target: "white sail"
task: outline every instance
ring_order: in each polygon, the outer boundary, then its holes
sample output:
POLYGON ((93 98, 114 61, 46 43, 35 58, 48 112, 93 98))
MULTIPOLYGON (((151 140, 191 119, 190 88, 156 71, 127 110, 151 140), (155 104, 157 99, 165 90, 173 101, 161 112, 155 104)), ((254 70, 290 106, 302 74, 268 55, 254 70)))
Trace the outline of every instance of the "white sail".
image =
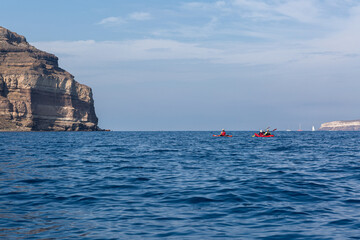
POLYGON ((313 125, 312 127, 312 131, 315 131, 315 127, 313 125))

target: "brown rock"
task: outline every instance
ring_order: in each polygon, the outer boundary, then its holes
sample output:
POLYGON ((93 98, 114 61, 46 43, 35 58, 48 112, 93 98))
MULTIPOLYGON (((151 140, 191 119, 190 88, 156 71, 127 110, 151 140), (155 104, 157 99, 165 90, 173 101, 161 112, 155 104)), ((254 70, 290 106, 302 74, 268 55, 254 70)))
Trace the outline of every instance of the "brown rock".
POLYGON ((39 50, 29 44, 24 37, 19 35, 0 26, 0 130, 5 131, 58 131, 99 130, 98 125, 98 120, 95 113, 92 91, 88 86, 78 83, 70 73, 58 67, 58 58, 54 55, 39 50))

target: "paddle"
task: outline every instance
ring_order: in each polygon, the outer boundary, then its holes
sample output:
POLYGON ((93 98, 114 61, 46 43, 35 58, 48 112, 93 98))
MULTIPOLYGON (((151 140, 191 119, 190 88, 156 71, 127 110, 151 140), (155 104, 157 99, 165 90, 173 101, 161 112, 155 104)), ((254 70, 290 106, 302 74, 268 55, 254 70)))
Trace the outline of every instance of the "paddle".
MULTIPOLYGON (((271 131, 268 130, 270 129, 267 129, 267 131, 272 132, 276 131, 278 129, 276 128, 271 131)), ((270 135, 269 133, 268 135, 270 135)), ((272 134, 272 133, 271 132, 271 134, 272 134)))

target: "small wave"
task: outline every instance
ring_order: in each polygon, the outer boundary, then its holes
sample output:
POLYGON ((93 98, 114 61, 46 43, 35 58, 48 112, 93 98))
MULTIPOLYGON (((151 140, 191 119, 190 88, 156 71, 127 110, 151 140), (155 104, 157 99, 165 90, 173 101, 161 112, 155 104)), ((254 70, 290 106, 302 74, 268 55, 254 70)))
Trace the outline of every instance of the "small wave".
POLYGON ((259 216, 272 216, 270 217, 276 216, 287 215, 287 216, 291 214, 292 212, 291 210, 279 209, 271 209, 269 210, 263 211, 257 214, 259 216))
POLYGON ((68 199, 67 197, 56 197, 52 199, 55 199, 53 200, 60 202, 64 201, 68 199))
POLYGON ((230 209, 230 212, 233 213, 241 213, 241 214, 249 212, 253 212, 257 210, 261 209, 261 207, 249 205, 248 206, 244 204, 243 206, 235 207, 230 209))
POLYGON ((324 200, 320 198, 307 193, 301 192, 299 191, 283 190, 280 192, 279 192, 280 194, 285 196, 288 200, 289 199, 300 201, 308 201, 315 202, 324 200))
POLYGON ((155 218, 154 220, 161 221, 179 221, 184 220, 183 218, 175 217, 157 217, 159 218, 155 218))
POLYGON ((270 217, 279 216, 285 216, 290 217, 292 216, 297 218, 297 216, 302 215, 309 215, 308 213, 300 211, 297 211, 290 207, 286 207, 288 208, 274 208, 264 211, 261 212, 256 215, 261 216, 272 216, 270 217))
POLYGON ((346 225, 350 225, 354 224, 354 220, 348 219, 340 219, 338 220, 332 221, 327 224, 330 225, 342 225, 340 226, 346 225))
POLYGON ((180 203, 195 204, 208 203, 213 202, 217 202, 217 200, 212 199, 204 197, 192 197, 188 198, 170 197, 166 197, 164 198, 163 198, 162 202, 167 203, 180 203))
POLYGON ((78 195, 73 195, 69 197, 68 196, 68 200, 70 200, 74 203, 89 204, 94 202, 100 199, 98 198, 93 197, 78 195))
POLYGON ((148 198, 150 197, 161 196, 165 194, 161 192, 147 192, 143 194, 140 196, 148 198))
POLYGON ((117 147, 119 148, 115 148, 111 149, 111 152, 126 152, 130 150, 126 148, 117 147))
POLYGON ((100 144, 98 145, 93 146, 96 148, 106 148, 117 147, 118 145, 104 144, 100 144))
POLYGON ((248 193, 243 195, 243 196, 246 201, 253 202, 273 201, 279 201, 279 199, 274 196, 275 195, 267 193, 269 194, 261 193, 263 194, 253 192, 252 193, 248 193))
MULTIPOLYGON (((310 192, 314 192, 314 190, 321 192, 322 194, 326 194, 330 189, 329 186, 314 181, 310 181, 299 180, 295 181, 294 182, 292 185, 293 186, 296 188, 307 189, 312 191, 310 192)), ((290 176, 291 178, 292 174, 286 174, 286 177, 290 176)))
POLYGON ((216 200, 204 197, 192 197, 187 199, 184 201, 192 204, 204 203, 211 202, 215 202, 216 200))
POLYGON ((218 192, 227 192, 236 191, 236 188, 225 188, 218 190, 218 192))
POLYGON ((151 151, 157 153, 170 152, 179 152, 179 150, 175 149, 156 149, 154 150, 151 151))
POLYGON ((157 238, 164 238, 174 236, 183 236, 190 235, 194 232, 193 231, 183 232, 174 231, 170 231, 168 232, 157 234, 154 236, 157 238))
POLYGON ((54 180, 48 179, 27 179, 25 180, 18 181, 20 182, 30 184, 34 184, 46 182, 50 182, 54 180))
POLYGON ((133 182, 142 181, 147 181, 152 180, 150 178, 142 177, 136 177, 138 178, 134 178, 129 181, 133 182))
POLYGON ((219 213, 211 213, 207 214, 204 214, 200 216, 192 218, 193 219, 197 220, 197 219, 201 220, 208 219, 214 219, 221 218, 227 216, 227 214, 219 213))
POLYGON ((121 158, 124 159, 137 159, 142 157, 142 156, 135 154, 130 154, 126 155, 122 155, 121 158))
POLYGON ((135 189, 139 187, 135 185, 129 185, 123 184, 125 185, 106 185, 100 188, 105 189, 135 189))
POLYGON ((307 235, 291 233, 286 233, 288 234, 276 234, 268 236, 267 236, 261 239, 272 240, 280 240, 297 239, 307 239, 311 236, 307 235))
POLYGON ((38 168, 54 168, 63 167, 67 166, 62 164, 60 165, 42 165, 36 167, 38 168))
POLYGON ((141 169, 145 167, 139 166, 125 166, 123 167, 118 168, 115 170, 128 170, 137 169, 141 169))
POLYGON ((360 199, 348 199, 344 201, 345 203, 354 204, 360 204, 360 199))
POLYGON ((94 201, 98 200, 98 198, 92 197, 84 197, 78 200, 79 201, 81 202, 82 201, 94 201))
POLYGON ((50 230, 58 229, 62 226, 58 225, 54 225, 56 226, 44 227, 36 228, 29 231, 25 233, 25 234, 29 236, 38 234, 43 233, 50 230))
POLYGON ((281 147, 278 147, 274 148, 268 150, 270 151, 279 152, 284 151, 288 151, 295 150, 295 148, 291 146, 279 146, 281 147))
POLYGON ((234 194, 229 193, 231 194, 227 194, 217 195, 215 198, 216 200, 224 202, 244 202, 246 201, 242 198, 234 194))
POLYGON ((84 160, 83 163, 90 164, 91 164, 102 163, 97 161, 96 161, 84 160))
POLYGON ((200 167, 190 166, 183 166, 182 169, 187 170, 195 170, 200 169, 200 167))
POLYGON ((254 160, 260 159, 260 156, 256 154, 250 154, 250 158, 249 156, 250 159, 256 159, 254 160))
POLYGON ((221 183, 224 183, 233 182, 239 179, 237 178, 233 179, 235 178, 229 179, 231 178, 220 177, 219 179, 218 177, 218 181, 221 183))

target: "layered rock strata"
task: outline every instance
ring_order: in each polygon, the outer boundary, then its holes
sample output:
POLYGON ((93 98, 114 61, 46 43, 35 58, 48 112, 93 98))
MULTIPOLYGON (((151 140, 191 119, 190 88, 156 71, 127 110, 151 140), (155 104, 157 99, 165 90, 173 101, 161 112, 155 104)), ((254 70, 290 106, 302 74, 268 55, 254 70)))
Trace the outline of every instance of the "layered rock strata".
POLYGON ((37 49, 29 44, 24 37, 8 30, 0 26, 0 130, 5 131, 77 131, 82 130, 86 131, 99 130, 98 125, 98 120, 95 113, 93 96, 91 88, 75 81, 72 75, 58 66, 58 59, 56 56, 37 49))
POLYGON ((360 120, 354 120, 350 121, 337 121, 329 122, 321 124, 321 126, 319 129, 319 130, 326 131, 360 131, 360 120))

